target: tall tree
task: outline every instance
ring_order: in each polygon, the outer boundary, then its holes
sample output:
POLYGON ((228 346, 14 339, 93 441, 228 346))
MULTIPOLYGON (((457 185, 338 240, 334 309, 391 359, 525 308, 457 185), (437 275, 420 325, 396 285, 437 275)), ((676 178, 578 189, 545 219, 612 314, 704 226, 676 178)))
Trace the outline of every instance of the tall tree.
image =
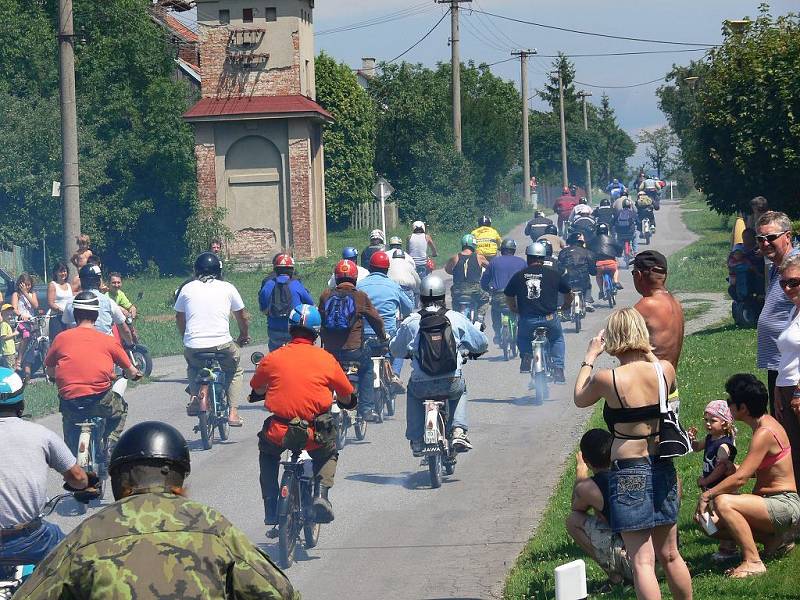
POLYGON ((676 154, 678 143, 677 137, 670 127, 666 126, 662 126, 652 131, 643 130, 639 133, 638 143, 646 145, 645 153, 650 163, 659 178, 670 173, 678 163, 678 158, 676 154))
POLYGON ((597 111, 597 122, 595 130, 599 138, 596 161, 597 182, 602 186, 608 183, 614 178, 622 178, 625 172, 627 158, 635 153, 635 144, 628 134, 620 128, 617 122, 614 110, 611 106, 609 96, 604 92, 601 97, 601 104, 597 111))

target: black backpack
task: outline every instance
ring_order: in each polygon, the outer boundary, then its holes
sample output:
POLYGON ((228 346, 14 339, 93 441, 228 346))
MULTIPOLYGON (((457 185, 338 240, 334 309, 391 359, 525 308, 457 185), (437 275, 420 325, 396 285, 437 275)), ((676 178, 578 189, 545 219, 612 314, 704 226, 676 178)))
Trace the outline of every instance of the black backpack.
POLYGON ((459 356, 450 322, 446 316, 446 309, 440 308, 436 313, 425 310, 419 312, 420 318, 418 353, 418 362, 423 372, 431 376, 439 376, 451 374, 459 367, 459 356))
POLYGON ((324 305, 324 315, 323 326, 326 330, 335 331, 349 331, 354 324, 357 316, 356 302, 352 294, 344 292, 340 292, 334 291, 326 301, 324 305))
POLYGON ((275 285, 271 293, 268 314, 269 317, 278 318, 287 318, 293 308, 292 296, 290 287, 291 279, 284 283, 280 283, 275 280, 275 285))

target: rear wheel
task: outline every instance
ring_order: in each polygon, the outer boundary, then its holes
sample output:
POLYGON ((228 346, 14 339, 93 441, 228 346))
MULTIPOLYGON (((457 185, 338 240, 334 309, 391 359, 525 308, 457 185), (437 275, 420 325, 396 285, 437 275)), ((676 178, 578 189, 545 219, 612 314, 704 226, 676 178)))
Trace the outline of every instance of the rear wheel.
POLYGON ((582 318, 579 314, 574 316, 575 329, 576 333, 580 333, 581 329, 581 324, 582 318))
POLYGON ((441 452, 437 452, 427 457, 430 477, 431 481, 431 487, 435 489, 440 487, 442 482, 442 457, 441 452))
POLYGON ((394 392, 389 387, 387 390, 386 408, 386 412, 387 416, 394 416, 396 408, 396 396, 394 392))
POLYGON ((293 560, 300 527, 299 516, 299 504, 295 488, 294 476, 285 476, 282 487, 288 487, 289 495, 285 500, 286 504, 285 514, 281 515, 278 526, 279 550, 281 565, 284 569, 290 567, 293 560))
POLYGON ((543 403, 547 398, 547 373, 543 371, 534 374, 535 402, 539 404, 543 403))
POLYGON ((361 418, 357 418, 354 424, 354 429, 357 440, 360 441, 364 440, 366 434, 367 428, 367 422, 361 418))
POLYGON ((443 461, 443 471, 445 475, 449 476, 453 474, 455 470, 455 462, 450 459, 443 461))
POLYGON ((347 428, 347 422, 346 422, 348 418, 345 413, 340 413, 336 423, 337 428, 336 433, 336 444, 337 450, 342 450, 346 444, 347 428))
POLYGON ((213 435, 214 427, 213 420, 209 418, 208 412, 201 411, 198 415, 198 427, 204 449, 208 450, 212 448, 213 444, 213 435))

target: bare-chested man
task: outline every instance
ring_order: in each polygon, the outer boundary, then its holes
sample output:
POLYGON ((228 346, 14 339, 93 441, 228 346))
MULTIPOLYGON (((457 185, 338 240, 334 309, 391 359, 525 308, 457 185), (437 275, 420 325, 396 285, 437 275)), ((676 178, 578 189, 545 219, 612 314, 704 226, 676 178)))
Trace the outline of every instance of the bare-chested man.
MULTIPOLYGON (((660 359, 669 361, 677 371, 684 335, 684 314, 680 302, 666 289, 667 269, 667 259, 660 253, 653 250, 647 250, 637 254, 634 259, 632 272, 635 288, 643 297, 634 307, 644 318, 649 332, 654 354, 660 359)), ((669 402, 673 410, 678 414, 680 403, 677 386, 669 394, 669 402)))

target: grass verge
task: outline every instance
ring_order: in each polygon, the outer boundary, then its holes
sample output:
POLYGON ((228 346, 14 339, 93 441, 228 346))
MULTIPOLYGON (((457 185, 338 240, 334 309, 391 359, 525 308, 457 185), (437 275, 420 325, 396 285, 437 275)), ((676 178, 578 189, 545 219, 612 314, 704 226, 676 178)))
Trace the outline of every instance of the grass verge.
POLYGON ((687 322, 698 318, 710 311, 713 305, 711 302, 698 302, 694 303, 691 303, 688 307, 685 302, 683 311, 684 315, 684 321, 687 322))

